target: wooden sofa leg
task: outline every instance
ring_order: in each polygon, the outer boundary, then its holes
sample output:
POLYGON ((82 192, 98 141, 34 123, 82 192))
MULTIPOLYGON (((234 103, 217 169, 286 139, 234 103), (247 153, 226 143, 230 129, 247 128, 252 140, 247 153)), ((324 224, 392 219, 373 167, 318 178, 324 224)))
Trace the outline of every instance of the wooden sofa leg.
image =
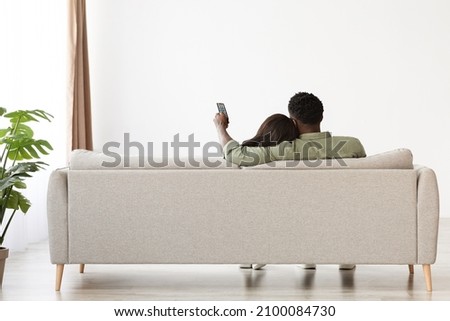
POLYGON ((85 265, 86 264, 80 264, 79 268, 79 272, 82 273, 84 273, 85 265))
POLYGON ((408 265, 409 269, 409 273, 412 274, 414 274, 414 265, 408 265))
POLYGON ((432 286, 431 269, 430 264, 424 264, 423 267, 424 274, 426 283, 427 291, 431 292, 432 290, 432 286))
POLYGON ((62 280, 64 268, 64 264, 57 264, 56 269, 56 278, 55 291, 60 291, 62 280))

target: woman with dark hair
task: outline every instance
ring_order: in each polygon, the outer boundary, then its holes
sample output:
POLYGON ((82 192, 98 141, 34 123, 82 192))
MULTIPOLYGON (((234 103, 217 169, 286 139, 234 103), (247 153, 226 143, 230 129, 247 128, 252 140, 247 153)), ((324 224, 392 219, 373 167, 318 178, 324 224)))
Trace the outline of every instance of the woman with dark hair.
POLYGON ((274 146, 279 144, 284 141, 293 141, 299 137, 299 133, 297 127, 292 119, 282 114, 274 114, 270 116, 262 123, 254 137, 243 142, 240 146, 254 146, 263 147, 274 146))

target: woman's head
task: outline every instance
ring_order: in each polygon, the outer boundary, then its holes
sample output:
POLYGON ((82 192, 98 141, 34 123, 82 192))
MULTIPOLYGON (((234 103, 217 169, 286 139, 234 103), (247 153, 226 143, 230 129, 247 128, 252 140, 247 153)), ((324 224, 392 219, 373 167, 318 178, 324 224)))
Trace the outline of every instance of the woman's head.
POLYGON ((282 114, 274 114, 269 117, 262 123, 255 136, 252 138, 243 142, 241 145, 244 146, 260 146, 264 147, 269 146, 274 146, 284 141, 291 141, 299 137, 299 133, 297 128, 293 120, 286 116, 282 114))

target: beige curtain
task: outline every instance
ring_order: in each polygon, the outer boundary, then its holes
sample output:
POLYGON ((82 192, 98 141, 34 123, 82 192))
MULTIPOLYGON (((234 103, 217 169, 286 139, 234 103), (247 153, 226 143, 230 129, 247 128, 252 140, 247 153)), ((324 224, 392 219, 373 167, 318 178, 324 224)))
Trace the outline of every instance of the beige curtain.
POLYGON ((68 0, 69 18, 69 81, 69 122, 69 146, 71 146, 71 150, 79 149, 93 150, 92 131, 90 90, 89 69, 87 40, 86 17, 86 4, 85 0, 68 0))

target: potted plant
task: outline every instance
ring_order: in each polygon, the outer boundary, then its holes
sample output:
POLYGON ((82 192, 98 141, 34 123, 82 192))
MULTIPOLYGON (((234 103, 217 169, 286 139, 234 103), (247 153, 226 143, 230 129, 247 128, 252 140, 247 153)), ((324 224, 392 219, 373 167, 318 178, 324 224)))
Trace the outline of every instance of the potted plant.
POLYGON ((8 256, 9 250, 2 245, 9 227, 17 211, 26 214, 32 203, 19 191, 27 188, 24 180, 31 177, 30 173, 36 172, 44 168, 47 164, 41 161, 32 161, 40 158, 41 155, 47 155, 53 147, 45 140, 35 139, 33 129, 26 123, 37 122, 42 119, 50 121, 53 116, 42 110, 19 110, 7 113, 5 108, 0 107, 0 117, 9 120, 9 126, 6 128, 0 128, 0 286, 1 288, 3 278, 5 261, 8 256))

